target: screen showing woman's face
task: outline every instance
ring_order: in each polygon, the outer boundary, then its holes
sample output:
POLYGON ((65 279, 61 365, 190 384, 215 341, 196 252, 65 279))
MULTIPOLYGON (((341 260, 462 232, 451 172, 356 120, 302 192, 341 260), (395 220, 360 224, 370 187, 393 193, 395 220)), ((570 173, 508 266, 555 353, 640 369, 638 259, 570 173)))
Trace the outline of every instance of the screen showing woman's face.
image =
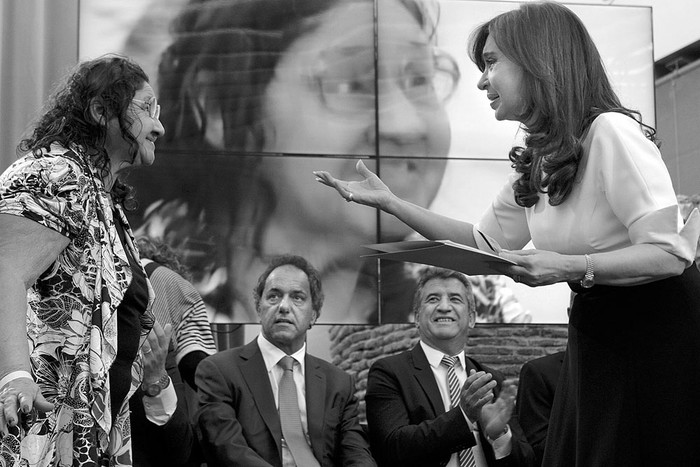
MULTIPOLYGON (((409 296, 411 287, 397 271, 404 263, 382 262, 381 268, 362 257, 362 244, 403 239, 411 233, 395 219, 343 200, 315 181, 311 170, 328 170, 340 179, 356 179, 354 164, 361 157, 398 195, 446 216, 476 222, 507 181, 511 170, 508 151, 524 137, 515 122, 497 122, 485 94, 475 86, 481 73, 468 58, 466 47, 470 31, 502 11, 519 7, 519 2, 467 0, 310 0, 241 1, 157 0, 142 8, 142 0, 131 0, 133 9, 98 0, 82 0, 79 54, 86 59, 116 51, 135 58, 154 79, 164 64, 189 64, 191 58, 213 66, 177 69, 171 76, 179 93, 168 93, 161 76, 151 82, 167 116, 196 105, 193 119, 164 121, 168 137, 158 141, 156 162, 129 175, 128 182, 136 187, 140 209, 130 214, 133 228, 180 247, 197 287, 219 321, 256 322, 250 291, 270 255, 289 252, 303 255, 322 272, 326 301, 319 322, 395 322, 405 318, 411 304, 396 303, 409 296), (429 36, 405 4, 439 14, 433 38, 429 36), (257 127, 248 127, 258 110, 259 85, 266 88, 264 146, 257 127), (296 25, 295 12, 308 12, 312 5, 330 10, 296 25), (194 21, 177 23, 188 29, 179 33, 171 21, 183 13, 194 21), (279 38, 292 41, 274 64, 271 55, 278 54, 279 38), (163 63, 163 51, 173 45, 176 60, 163 63), (208 41, 214 31, 232 42, 208 41), (304 30, 289 40, 282 29, 304 30), (255 83, 266 80, 271 67, 276 72, 271 83, 255 83), (456 72, 455 59, 462 75, 455 90, 456 72), (252 134, 250 148, 242 141, 248 132, 252 134), (428 45, 432 41, 449 56, 428 45)), ((623 103, 642 112, 646 122, 654 125, 651 9, 647 7, 571 4, 592 34, 623 103)), ((564 284, 534 288, 510 282, 501 290, 511 288, 525 310, 531 310, 534 322, 565 322, 570 289, 564 284)), ((502 303, 502 295, 493 295, 493 303, 502 303)), ((491 315, 501 309, 488 304, 491 315)), ((516 314, 503 312, 505 322, 516 314)))
MULTIPOLYGON (((376 56, 374 42, 374 8, 372 3, 341 3, 319 18, 317 28, 296 40, 288 49, 276 68, 275 76, 268 87, 264 104, 265 152, 380 157, 368 164, 380 172, 383 179, 396 194, 422 206, 428 206, 436 193, 443 175, 450 139, 450 126, 440 97, 432 88, 437 74, 435 52, 429 38, 409 11, 397 0, 386 0, 379 3, 376 56)), ((377 213, 364 207, 347 205, 338 197, 332 197, 312 184, 299 182, 307 179, 313 170, 328 170, 344 179, 356 179, 356 157, 304 158, 284 156, 267 158, 265 170, 278 193, 277 211, 285 212, 304 210, 298 222, 308 222, 325 235, 341 231, 346 235, 356 234, 356 242, 373 242, 377 237, 377 213)), ((409 232, 405 226, 388 218, 382 224, 382 234, 386 237, 400 238, 409 232)))

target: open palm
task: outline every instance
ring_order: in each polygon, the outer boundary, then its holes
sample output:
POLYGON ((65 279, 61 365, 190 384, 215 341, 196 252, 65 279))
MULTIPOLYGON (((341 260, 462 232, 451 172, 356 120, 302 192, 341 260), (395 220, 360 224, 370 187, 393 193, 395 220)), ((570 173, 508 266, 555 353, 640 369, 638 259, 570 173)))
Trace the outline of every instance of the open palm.
POLYGON ((334 178, 329 172, 323 171, 315 171, 316 180, 325 185, 333 188, 346 200, 378 208, 382 208, 393 195, 393 194, 380 178, 366 167, 362 160, 359 160, 356 165, 356 169, 363 179, 358 181, 347 181, 334 178))
POLYGON ((500 435, 505 429, 514 409, 517 387, 515 384, 504 382, 504 386, 499 395, 493 402, 485 404, 481 410, 481 424, 482 428, 490 438, 494 439, 500 435))

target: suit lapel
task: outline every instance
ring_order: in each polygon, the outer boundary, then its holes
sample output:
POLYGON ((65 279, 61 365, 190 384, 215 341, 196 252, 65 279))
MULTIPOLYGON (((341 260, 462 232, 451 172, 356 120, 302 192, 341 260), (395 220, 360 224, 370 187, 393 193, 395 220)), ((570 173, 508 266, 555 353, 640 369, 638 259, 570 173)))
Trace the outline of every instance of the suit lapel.
POLYGON ((413 368, 415 369, 414 376, 425 393, 429 401, 435 417, 445 412, 443 402, 432 369, 419 343, 411 350, 411 358, 413 362, 413 368))
POLYGON ((326 401, 326 376, 315 358, 306 353, 305 372, 307 422, 312 448, 317 459, 323 459, 323 439, 324 441, 323 426, 326 406, 333 401, 326 401))
POLYGON ((256 340, 246 345, 239 356, 241 360, 240 367, 241 373, 251 393, 260 414, 266 424, 272 435, 278 448, 278 452, 281 452, 281 439, 282 435, 280 421, 270 383, 264 360, 256 340))

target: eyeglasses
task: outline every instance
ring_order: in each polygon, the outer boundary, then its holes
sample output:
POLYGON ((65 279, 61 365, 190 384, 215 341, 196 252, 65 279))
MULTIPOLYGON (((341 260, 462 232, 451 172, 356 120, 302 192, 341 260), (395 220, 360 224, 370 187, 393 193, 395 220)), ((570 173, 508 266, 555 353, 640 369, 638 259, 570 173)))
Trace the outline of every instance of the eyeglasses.
POLYGON ((157 120, 160 114, 160 106, 157 102, 157 98, 154 96, 145 101, 137 99, 132 99, 132 102, 142 105, 136 105, 141 109, 147 112, 150 117, 157 120))
POLYGON ((451 56, 433 47, 419 44, 411 44, 404 47, 399 47, 397 53, 389 57, 379 56, 376 61, 374 49, 364 47, 352 48, 335 48, 324 51, 319 58, 318 66, 310 78, 320 93, 320 97, 327 108, 338 113, 355 113, 372 111, 386 94, 388 84, 395 82, 410 101, 417 107, 428 108, 441 105, 451 97, 459 81, 460 75, 458 65, 451 56))

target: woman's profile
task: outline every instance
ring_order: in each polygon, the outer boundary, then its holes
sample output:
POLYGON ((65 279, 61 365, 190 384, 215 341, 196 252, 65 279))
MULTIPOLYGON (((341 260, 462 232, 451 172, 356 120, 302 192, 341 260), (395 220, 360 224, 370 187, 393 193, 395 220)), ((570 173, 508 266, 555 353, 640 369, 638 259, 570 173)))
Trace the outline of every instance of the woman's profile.
MULTIPOLYGON (((80 63, 54 91, 36 122, 17 146, 18 160, 0 175, 0 317, 0 448, 3 465, 132 465, 129 399, 141 384, 145 372, 141 349, 155 321, 150 309, 153 297, 125 211, 135 206, 134 188, 124 182, 124 172, 154 164, 155 143, 166 132, 159 119, 160 107, 148 76, 140 66, 125 56, 109 55, 80 63)), ((158 327, 154 333, 164 337, 158 327)))
POLYGON ((508 153, 514 170, 477 225, 442 216, 397 196, 359 160, 357 164, 360 179, 342 180, 324 171, 315 172, 318 181, 335 189, 342 198, 388 212, 431 239, 447 239, 475 246, 480 231, 494 238, 504 248, 499 255, 517 264, 503 267, 501 272, 532 287, 565 282, 575 293, 570 310, 567 351, 550 417, 543 466, 700 465, 700 450, 693 447, 700 434, 696 421, 700 416, 696 392, 700 379, 700 274, 694 264, 700 233, 700 217, 696 210, 683 220, 670 177, 655 141, 655 130, 642 122, 640 113, 625 106, 614 90, 596 46, 580 18, 567 7, 552 1, 521 3, 520 8, 500 14, 476 28, 470 39, 470 56, 482 73, 476 84, 486 97, 496 119, 520 122, 527 133, 523 145, 517 144, 508 153), (664 376, 654 377, 652 367, 664 376), (535 248, 523 249, 531 240, 535 248))

